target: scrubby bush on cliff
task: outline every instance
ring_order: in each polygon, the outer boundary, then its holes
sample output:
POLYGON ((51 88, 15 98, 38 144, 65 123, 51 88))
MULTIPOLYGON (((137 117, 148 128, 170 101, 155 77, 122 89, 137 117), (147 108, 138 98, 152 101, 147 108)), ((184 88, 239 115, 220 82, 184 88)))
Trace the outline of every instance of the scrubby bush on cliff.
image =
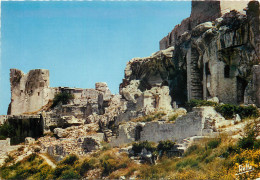
POLYGON ((74 154, 70 154, 70 155, 65 158, 65 159, 60 162, 60 164, 64 164, 71 165, 71 166, 75 164, 74 163, 78 160, 78 157, 74 154))
POLYGON ((159 120, 164 116, 167 114, 163 112, 158 111, 160 112, 155 112, 145 116, 140 117, 133 119, 132 120, 132 121, 137 122, 149 122, 159 120))
POLYGON ((147 141, 143 141, 141 142, 137 142, 133 143, 132 150, 133 150, 135 155, 139 154, 140 153, 141 153, 144 148, 148 151, 154 152, 156 149, 155 145, 152 143, 147 141))
POLYGON ((74 99, 74 95, 66 92, 61 92, 57 94, 56 94, 53 100, 53 104, 52 104, 51 108, 53 108, 59 104, 60 103, 64 104, 68 104, 70 101, 74 99))
POLYGON ((0 126, 0 140, 1 140, 5 139, 9 137, 9 138, 15 135, 15 130, 12 126, 7 123, 4 123, 4 124, 0 126))
POLYGON ((257 107, 251 105, 247 106, 240 106, 228 104, 223 104, 215 107, 215 110, 218 112, 227 119, 231 119, 233 118, 235 114, 239 114, 239 115, 242 119, 249 118, 255 118, 259 117, 259 112, 257 108, 257 107))
POLYGON ((164 141, 159 141, 159 144, 157 146, 157 151, 160 152, 161 150, 162 154, 173 149, 175 144, 176 143, 170 140, 166 140, 164 141))
POLYGON ((241 138, 239 139, 238 143, 238 147, 244 149, 259 149, 260 147, 260 140, 255 138, 260 135, 260 121, 256 121, 249 123, 245 128, 245 135, 241 138))

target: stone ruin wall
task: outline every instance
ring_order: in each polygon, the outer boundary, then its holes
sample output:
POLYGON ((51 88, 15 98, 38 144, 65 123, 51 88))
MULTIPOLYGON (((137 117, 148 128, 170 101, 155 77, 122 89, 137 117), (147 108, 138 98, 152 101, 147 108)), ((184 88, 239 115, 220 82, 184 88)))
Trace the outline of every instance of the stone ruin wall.
POLYGON ((166 123, 165 121, 149 122, 140 122, 136 123, 132 122, 125 124, 119 125, 119 129, 118 136, 112 138, 111 143, 114 146, 118 146, 136 141, 145 141, 158 142, 162 140, 169 140, 176 141, 179 143, 184 139, 188 137, 197 136, 203 136, 211 134, 212 135, 219 133, 215 129, 227 121, 219 114, 215 111, 213 107, 200 107, 198 108, 194 108, 193 111, 187 114, 176 119, 175 123, 166 123))
POLYGON ((59 92, 67 92, 73 94, 74 98, 70 104, 74 106, 86 106, 95 104, 96 108, 101 108, 104 102, 109 100, 111 97, 111 93, 106 84, 107 83, 96 83, 96 89, 83 89, 79 88, 59 87, 49 87, 49 70, 42 69, 38 69, 30 70, 26 75, 21 71, 17 69, 11 69, 10 72, 11 94, 11 101, 9 110, 8 114, 13 115, 17 115, 27 113, 36 113, 51 100, 53 100, 54 96, 59 92))

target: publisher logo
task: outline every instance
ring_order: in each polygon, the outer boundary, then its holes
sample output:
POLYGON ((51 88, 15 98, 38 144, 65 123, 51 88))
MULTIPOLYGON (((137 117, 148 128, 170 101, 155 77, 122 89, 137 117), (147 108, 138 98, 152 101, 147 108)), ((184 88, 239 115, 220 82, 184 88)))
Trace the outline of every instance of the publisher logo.
POLYGON ((248 173, 254 170, 255 169, 251 166, 250 165, 248 162, 246 165, 239 165, 239 170, 237 174, 234 174, 238 176, 238 175, 242 175, 243 174, 248 173))

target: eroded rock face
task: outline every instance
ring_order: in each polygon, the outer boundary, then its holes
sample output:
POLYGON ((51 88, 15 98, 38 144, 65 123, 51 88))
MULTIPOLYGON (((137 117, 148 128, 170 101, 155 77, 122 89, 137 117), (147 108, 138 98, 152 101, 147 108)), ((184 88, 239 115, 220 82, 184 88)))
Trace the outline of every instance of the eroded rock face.
POLYGON ((166 84, 168 83, 168 79, 172 72, 172 69, 174 69, 174 65, 172 61, 172 53, 174 49, 173 47, 169 48, 169 49, 157 52, 153 54, 149 57, 143 58, 134 58, 129 61, 125 69, 125 77, 122 84, 120 85, 120 89, 124 88, 125 87, 130 84, 130 81, 135 80, 139 80, 140 82, 139 87, 138 88, 142 91, 148 89, 155 86, 159 86, 165 83, 166 84))
MULTIPOLYGON (((259 2, 253 1, 249 3, 245 1, 232 3, 225 1, 212 1, 208 2, 202 1, 192 1, 192 12, 190 17, 182 21, 181 25, 177 25, 171 33, 160 42, 160 49, 165 49, 171 46, 175 48, 173 55, 173 63, 179 65, 181 71, 177 72, 174 68, 175 76, 180 76, 182 80, 174 84, 169 83, 172 99, 179 104, 192 99, 206 99, 214 97, 218 97, 220 102, 238 104, 245 102, 244 96, 246 87, 252 80, 252 66, 259 64, 259 45, 260 41, 259 30, 259 2), (181 96, 186 98, 179 99, 174 96, 174 92, 178 94, 179 87, 186 94, 181 96), (181 85, 181 82, 185 82, 187 85, 181 85), (246 8, 246 12, 242 10, 246 8)), ((174 78, 169 78, 168 82, 174 81, 174 78)))
POLYGON ((214 21, 214 20, 231 11, 232 10, 236 10, 242 12, 240 13, 244 13, 242 10, 246 8, 249 1, 230 2, 226 1, 192 1, 192 6, 191 13, 190 17, 187 18, 182 21, 179 25, 175 26, 173 30, 165 37, 160 41, 160 50, 167 49, 168 47, 175 46, 178 44, 184 34, 185 33, 190 31, 196 26, 202 23, 210 21, 214 21))
POLYGON ((260 106, 260 65, 254 65, 252 71, 252 79, 253 80, 249 81, 247 88, 246 86, 245 97, 245 103, 250 104, 256 104, 259 108, 260 106))

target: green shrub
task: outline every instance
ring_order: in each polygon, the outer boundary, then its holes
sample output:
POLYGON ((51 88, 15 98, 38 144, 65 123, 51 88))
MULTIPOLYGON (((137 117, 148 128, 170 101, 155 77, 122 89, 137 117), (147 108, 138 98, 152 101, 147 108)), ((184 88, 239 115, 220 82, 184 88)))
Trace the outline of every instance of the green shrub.
POLYGON ((0 139, 3 139, 1 140, 8 138, 9 136, 9 138, 14 136, 15 134, 15 129, 10 125, 6 122, 4 124, 0 126, 0 139))
POLYGON ((196 151, 200 149, 200 148, 197 144, 193 144, 195 145, 192 145, 189 147, 188 148, 186 152, 185 151, 185 156, 187 156, 196 151))
POLYGON ((53 103, 51 107, 53 108, 59 104, 60 103, 64 104, 68 104, 73 98, 74 100, 74 95, 66 92, 63 92, 56 94, 53 100, 53 103))
POLYGON ((185 167, 198 168, 199 164, 199 161, 191 158, 186 158, 188 159, 185 159, 181 161, 176 164, 176 169, 179 170, 185 168, 185 167))
POLYGON ((152 143, 147 141, 143 141, 141 142, 137 142, 133 143, 133 145, 132 150, 133 150, 135 155, 139 154, 139 152, 140 154, 143 148, 144 150, 144 147, 147 151, 151 151, 152 152, 156 150, 156 149, 152 144, 152 143))
POLYGON ((257 107, 250 105, 248 106, 240 106, 236 108, 236 114, 239 114, 242 119, 249 118, 255 118, 259 117, 259 112, 257 108, 257 107))
POLYGON ((90 160, 84 160, 83 162, 79 167, 79 172, 82 177, 87 171, 89 171, 89 170, 94 168, 94 162, 90 160))
POLYGON ((162 151, 161 152, 163 153, 169 151, 174 148, 175 142, 174 142, 170 140, 165 140, 167 141, 159 141, 159 145, 158 143, 157 148, 158 152, 162 151))
POLYGON ((51 176, 52 168, 49 166, 45 164, 44 164, 40 166, 39 165, 39 170, 41 171, 36 174, 35 175, 33 178, 34 179, 41 180, 50 179, 54 179, 49 176, 51 176))
POLYGON ((100 160, 101 166, 103 170, 102 171, 103 176, 107 176, 108 175, 114 171, 115 171, 122 168, 126 168, 128 164, 129 160, 129 157, 127 155, 123 156, 122 156, 119 158, 112 155, 114 154, 107 154, 103 156, 102 156, 100 160))
POLYGON ((258 121, 253 121, 255 122, 248 123, 245 128, 244 131, 245 131, 245 135, 241 138, 239 139, 238 143, 238 147, 244 149, 251 149, 255 148, 255 149, 259 148, 260 141, 255 138, 260 135, 259 128, 260 128, 259 123, 258 121))
POLYGON ((70 169, 70 166, 66 165, 61 165, 57 166, 53 172, 53 176, 55 176, 52 178, 56 179, 60 177, 63 171, 70 169))
POLYGON ((217 105, 219 106, 215 107, 215 110, 221 114, 221 115, 227 119, 232 119, 235 114, 236 110, 236 106, 234 105, 228 104, 225 104, 221 105, 217 105))
POLYGON ((144 116, 133 119, 132 121, 137 122, 150 122, 156 120, 160 120, 163 116, 167 115, 163 112, 156 112, 154 113, 153 113, 149 115, 144 116))
POLYGON ((214 139, 210 140, 207 144, 207 147, 211 149, 215 149, 216 148, 220 145, 221 141, 221 139, 214 139))
POLYGON ((227 158, 233 153, 237 151, 237 146, 232 145, 228 145, 228 148, 227 146, 226 151, 221 154, 221 157, 226 158, 227 158))
POLYGON ((72 165, 70 166, 74 165, 74 164, 78 159, 78 157, 74 154, 72 154, 68 156, 62 161, 59 163, 63 164, 72 165))
POLYGON ((221 115, 227 119, 231 119, 233 118, 235 114, 239 114, 239 115, 242 119, 249 118, 255 118, 259 117, 259 112, 257 108, 257 107, 251 105, 247 106, 239 106, 228 104, 222 104, 224 105, 219 105, 215 107, 215 110, 221 114, 221 115))
POLYGON ((60 177, 60 179, 80 179, 81 178, 79 174, 74 170, 73 169, 69 169, 64 171, 63 171, 60 177))
POLYGON ((163 112, 158 112, 154 114, 153 119, 160 119, 167 114, 163 112))

